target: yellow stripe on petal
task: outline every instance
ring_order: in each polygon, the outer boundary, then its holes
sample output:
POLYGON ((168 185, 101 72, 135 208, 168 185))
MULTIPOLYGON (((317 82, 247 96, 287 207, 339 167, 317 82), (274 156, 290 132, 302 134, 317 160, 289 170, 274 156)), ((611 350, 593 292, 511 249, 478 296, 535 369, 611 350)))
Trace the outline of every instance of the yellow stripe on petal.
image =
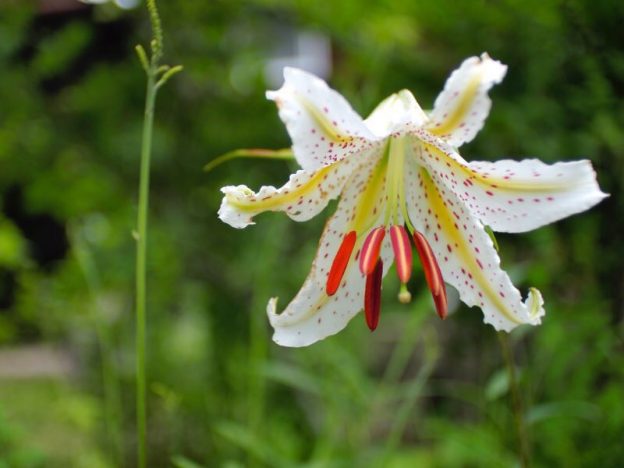
POLYGON ((256 193, 244 185, 222 187, 224 195, 219 212, 220 219, 230 225, 237 228, 243 228, 253 223, 253 218, 260 213, 268 211, 283 211, 292 219, 298 221, 305 221, 312 218, 328 205, 330 200, 337 198, 354 168, 360 162, 354 159, 346 159, 328 166, 324 166, 317 170, 300 170, 290 176, 289 181, 280 188, 269 186, 264 186, 256 193))
POLYGON ((310 116, 329 140, 335 143, 343 144, 353 141, 353 137, 340 132, 337 126, 337 124, 331 121, 308 99, 301 95, 297 95, 297 98, 310 116))
POLYGON ((292 141, 292 146, 295 157, 302 168, 310 170, 359 154, 377 144, 378 140, 366 126, 360 117, 340 94, 333 90, 322 80, 302 70, 286 67, 284 71, 284 84, 279 90, 267 92, 267 97, 277 104, 280 117, 285 124, 292 141))
POLYGON ((484 272, 485 267, 472 252, 473 250, 469 244, 469 240, 465 238, 459 227, 456 217, 450 212, 439 191, 427 171, 423 168, 419 171, 423 181, 423 188, 432 211, 440 226, 440 230, 447 236, 449 241, 449 253, 458 256, 465 267, 471 274, 478 285, 487 297, 499 311, 502 314, 509 320, 514 323, 519 324, 524 323, 513 312, 492 287, 484 272))
POLYGON ((502 191, 519 192, 529 192, 533 193, 537 192, 545 194, 561 191, 569 190, 569 182, 563 181, 559 183, 551 182, 543 183, 537 179, 533 182, 515 180, 511 178, 507 179, 501 177, 485 176, 467 165, 459 162, 453 157, 432 144, 424 143, 425 149, 443 159, 443 163, 451 170, 461 173, 469 181, 475 181, 486 187, 502 191))
POLYGON ((377 164, 361 193, 357 201, 357 206, 354 218, 350 226, 354 230, 359 233, 365 232, 372 226, 373 222, 379 218, 382 207, 381 201, 381 193, 385 185, 385 177, 387 162, 385 155, 377 164))
POLYGON ((494 162, 467 162, 451 147, 423 130, 413 133, 419 138, 413 144, 419 163, 462 201, 474 216, 497 232, 525 232, 585 210, 596 204, 606 196, 599 188, 593 168, 588 160, 546 164, 536 159, 526 159, 521 161, 505 160, 494 162))
POLYGON ((506 66, 497 61, 491 59, 487 54, 483 54, 479 57, 471 57, 465 60, 459 68, 453 72, 447 81, 443 90, 437 98, 432 111, 429 116, 429 122, 426 126, 427 130, 448 142, 451 146, 458 147, 467 142, 471 141, 482 127, 491 107, 491 101, 487 94, 491 87, 502 80, 506 72, 506 66))
POLYGON ((313 176, 305 183, 292 190, 263 197, 259 197, 254 195, 247 198, 241 198, 235 195, 228 194, 226 196, 230 204, 240 210, 245 211, 269 211, 284 205, 295 202, 309 194, 313 191, 318 189, 320 182, 326 178, 327 174, 333 170, 335 166, 326 166, 315 172, 313 176))
POLYGON ((474 101, 479 89, 481 82, 481 75, 479 74, 471 79, 467 86, 458 97, 454 108, 447 116, 444 120, 437 125, 428 130, 433 134, 439 136, 450 134, 455 130, 468 118, 474 101))

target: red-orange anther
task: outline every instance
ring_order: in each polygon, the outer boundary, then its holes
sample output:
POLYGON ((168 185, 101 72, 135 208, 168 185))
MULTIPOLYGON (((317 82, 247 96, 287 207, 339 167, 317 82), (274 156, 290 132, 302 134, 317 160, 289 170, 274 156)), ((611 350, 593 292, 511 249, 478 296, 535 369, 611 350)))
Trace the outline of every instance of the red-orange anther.
POLYGON ((412 252, 408 234, 403 226, 397 225, 390 226, 390 233, 393 251, 396 262, 396 268, 399 279, 404 284, 408 282, 412 271, 412 252))
POLYGON ((345 235, 333 261, 327 277, 326 290, 327 295, 331 296, 337 292, 347 267, 351 255, 357 239, 356 231, 351 231, 345 235))
POLYGON ((425 237, 420 233, 415 231, 413 237, 423 268, 426 280, 433 298, 437 313, 442 320, 447 316, 448 308, 445 284, 437 261, 429 244, 425 237))
POLYGON ((372 273, 376 266, 379 256, 382 242, 385 236, 385 227, 381 226, 374 229, 367 236, 363 244, 360 255, 360 271, 367 276, 372 273))
POLYGON ((383 272, 383 261, 379 258, 371 274, 367 275, 366 278, 364 308, 366 321, 367 325, 371 331, 375 330, 379 322, 381 301, 381 287, 383 272))

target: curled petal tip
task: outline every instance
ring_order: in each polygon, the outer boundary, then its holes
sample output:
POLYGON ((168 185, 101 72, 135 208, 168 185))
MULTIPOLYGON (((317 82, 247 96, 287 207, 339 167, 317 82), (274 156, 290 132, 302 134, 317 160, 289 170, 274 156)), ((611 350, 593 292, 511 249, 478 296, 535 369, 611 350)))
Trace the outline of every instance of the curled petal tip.
POLYGON ((271 297, 268 302, 266 310, 270 320, 273 317, 278 315, 276 311, 277 309, 277 303, 279 298, 277 297, 271 297))
POLYGON ((224 196, 218 212, 218 217, 224 222, 234 228, 241 229, 253 224, 255 224, 252 220, 253 216, 248 213, 245 213, 236 208, 232 202, 238 199, 244 199, 253 193, 249 188, 243 185, 237 186, 227 186, 220 189, 224 196))
POLYGON ((543 298, 541 293, 537 288, 531 287, 527 298, 525 302, 529 319, 529 323, 533 324, 537 324, 541 323, 541 317, 545 315, 545 311, 543 307, 544 303, 543 298))

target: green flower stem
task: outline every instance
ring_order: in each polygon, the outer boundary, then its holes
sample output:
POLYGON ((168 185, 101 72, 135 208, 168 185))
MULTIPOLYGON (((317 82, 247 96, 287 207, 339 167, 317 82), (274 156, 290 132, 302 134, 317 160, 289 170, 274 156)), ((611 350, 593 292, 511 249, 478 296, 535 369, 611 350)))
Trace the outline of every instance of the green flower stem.
POLYGON ((146 328, 146 260, 147 232, 149 197, 149 182, 153 124, 156 95, 157 91, 155 86, 154 59, 147 75, 147 83, 141 155, 137 228, 136 239, 137 243, 136 266, 136 376, 137 454, 138 466, 142 468, 146 467, 146 328))
POLYGON ((163 32, 155 0, 147 0, 147 9, 149 13, 153 37, 151 44, 151 56, 149 60, 142 46, 138 45, 135 49, 147 77, 147 85, 145 95, 145 113, 143 123, 143 135, 141 143, 141 173, 139 183, 139 211, 137 217, 136 239, 137 243, 136 270, 136 386, 137 438, 137 467, 142 468, 146 467, 147 459, 146 439, 147 435, 146 410, 146 383, 147 379, 145 366, 146 342, 146 313, 145 309, 146 285, 145 277, 147 248, 147 218, 149 203, 149 184, 150 162, 152 151, 152 131, 154 127, 154 108, 156 104, 156 93, 171 77, 182 70, 182 66, 159 65, 163 50, 163 32))
POLYGON ((151 56, 149 60, 143 47, 139 45, 135 48, 140 62, 147 75, 146 95, 142 138, 138 209, 136 239, 137 243, 136 266, 136 400, 137 432, 137 464, 138 468, 145 468, 147 459, 146 438, 147 425, 146 420, 146 264, 150 166, 154 113, 157 91, 175 74, 182 70, 181 66, 158 65, 163 52, 163 35, 160 17, 157 9, 155 0, 147 0, 147 8, 149 13, 153 36, 151 43, 151 56))
POLYGON ((509 382, 511 390, 512 406, 518 443, 518 447, 522 468, 528 468, 531 466, 530 459, 530 447, 526 431, 522 401, 520 394, 519 387, 517 379, 515 366, 508 339, 507 334, 503 332, 497 333, 502 352, 508 372, 509 382))

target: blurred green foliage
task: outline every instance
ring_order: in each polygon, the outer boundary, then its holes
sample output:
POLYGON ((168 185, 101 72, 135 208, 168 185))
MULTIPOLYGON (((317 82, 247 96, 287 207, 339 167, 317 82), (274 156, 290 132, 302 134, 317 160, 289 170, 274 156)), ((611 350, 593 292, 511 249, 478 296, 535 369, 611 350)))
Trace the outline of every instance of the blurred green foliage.
MULTIPOLYGON (((269 296, 292 297, 307 273, 324 220, 298 225, 278 215, 262 215, 257 225, 240 233, 216 219, 222 184, 281 185, 293 168, 284 163, 236 161, 205 175, 200 168, 215 156, 239 147, 283 148, 290 144, 272 103, 265 101, 264 66, 292 30, 312 30, 330 37, 335 63, 330 82, 365 116, 383 96, 409 87, 425 109, 431 106, 447 75, 466 57, 486 51, 510 66, 506 80, 492 92, 494 106, 483 132, 462 152, 466 160, 535 157, 548 161, 591 158, 603 189, 612 196, 590 212, 522 236, 497 235, 505 267, 522 290, 533 284, 544 292, 548 315, 540 328, 516 331, 511 338, 519 368, 535 466, 617 467, 624 457, 623 340, 624 265, 622 258, 624 151, 624 3, 615 0, 418 2, 340 0, 329 2, 270 0, 225 0, 209 2, 161 2, 167 61, 186 67, 160 93, 156 116, 150 220, 148 321, 150 466, 466 467, 513 466, 517 461, 508 383, 494 332, 481 324, 481 312, 462 306, 443 324, 434 316, 420 274, 411 283, 415 303, 405 307, 394 300, 396 285, 386 281, 382 325, 372 336, 358 318, 343 333, 307 349, 281 349, 272 344, 264 310, 269 296)), ((10 1, 0 4, 0 344, 14 346, 43 341, 59 344, 73 356, 79 369, 69 381, 0 380, 0 467, 134 465, 133 322, 134 226, 144 79, 132 47, 150 37, 146 11, 122 12, 109 5, 44 15, 34 3, 10 1)))

